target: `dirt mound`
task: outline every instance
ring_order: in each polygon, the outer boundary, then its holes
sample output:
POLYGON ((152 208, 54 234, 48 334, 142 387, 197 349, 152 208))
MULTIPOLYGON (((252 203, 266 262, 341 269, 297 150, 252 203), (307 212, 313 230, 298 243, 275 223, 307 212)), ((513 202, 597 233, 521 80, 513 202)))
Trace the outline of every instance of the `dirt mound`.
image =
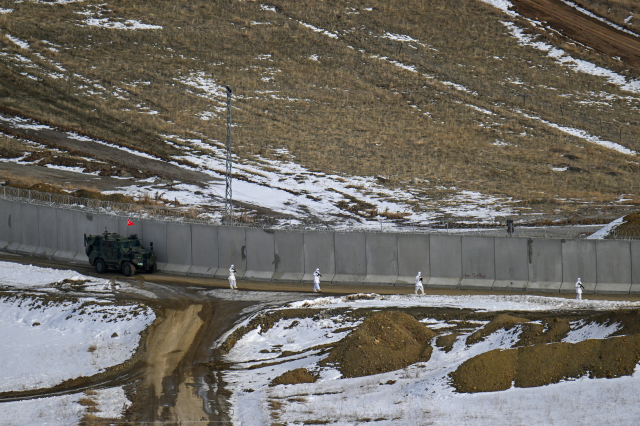
POLYGON ((596 315, 588 319, 587 323, 593 322, 608 325, 616 323, 621 327, 611 335, 616 336, 634 334, 640 334, 640 309, 625 309, 596 315))
POLYGON ((505 314, 500 314, 484 327, 469 336, 466 341, 467 345, 471 345, 483 340, 487 336, 493 333, 499 329, 503 329, 508 330, 518 324, 528 323, 531 320, 524 318, 515 317, 505 314))
POLYGON ((391 312, 379 312, 369 317, 352 333, 342 340, 320 364, 322 365, 335 364, 344 377, 350 378, 376 374, 400 369, 419 361, 427 361, 430 357, 433 349, 428 342, 437 334, 411 316, 402 312, 393 311, 391 312))
POLYGON ((600 340, 586 340, 575 344, 567 343, 542 344, 505 350, 496 349, 477 356, 461 364, 457 370, 450 374, 457 392, 489 392, 509 389, 512 384, 516 387, 531 387, 547 385, 565 379, 577 378, 587 375, 592 378, 611 378, 632 374, 640 358, 640 336, 623 336, 600 340))
POLYGON ((438 336, 436 340, 436 346, 442 348, 446 352, 450 352, 453 348, 455 342, 461 333, 453 333, 451 334, 438 336))
POLYGON ((568 319, 563 319, 556 318, 552 319, 542 319, 543 325, 535 323, 527 323, 522 326, 523 330, 518 341, 517 346, 528 346, 541 343, 551 343, 560 342, 570 332, 570 323, 568 319))
POLYGON ((303 368, 300 368, 288 371, 277 377, 273 379, 269 385, 271 387, 279 385, 295 384, 304 383, 315 383, 318 377, 310 373, 307 369, 303 368))

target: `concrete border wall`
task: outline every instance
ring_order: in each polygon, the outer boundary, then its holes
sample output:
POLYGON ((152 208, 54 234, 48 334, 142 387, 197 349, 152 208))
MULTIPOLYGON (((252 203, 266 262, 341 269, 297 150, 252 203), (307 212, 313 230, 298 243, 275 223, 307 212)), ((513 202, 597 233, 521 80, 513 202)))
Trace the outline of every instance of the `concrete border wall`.
POLYGON ((142 223, 142 227, 144 231, 139 237, 144 247, 149 248, 152 242, 153 244, 153 250, 155 251, 157 258, 157 265, 159 270, 163 271, 169 262, 167 250, 167 231, 169 223, 146 221, 148 220, 140 220, 142 223))
POLYGON ((462 277, 462 237, 459 235, 431 235, 430 242, 430 278, 427 285, 429 287, 456 287, 460 285, 462 277))
POLYGON ((562 269, 563 279, 560 290, 562 292, 575 292, 575 283, 579 277, 583 285, 585 293, 594 293, 597 281, 596 254, 596 240, 570 240, 566 241, 562 240, 562 269))
POLYGON ((627 241, 598 240, 596 243, 596 259, 597 277, 596 292, 601 293, 623 293, 628 294, 631 289, 631 243, 627 241))
POLYGON ((364 283, 370 284, 394 285, 398 279, 398 234, 365 234, 366 277, 364 283))
POLYGON ((18 203, 10 203, 9 206, 10 214, 9 218, 11 230, 10 243, 7 248, 8 250, 13 251, 17 251, 23 242, 22 237, 23 236, 22 231, 21 210, 22 204, 18 203))
POLYGON ((210 226, 195 224, 191 224, 191 248, 192 264, 188 274, 193 275, 208 276, 213 277, 216 275, 219 266, 218 261, 219 256, 218 249, 218 228, 210 226))
POLYGON ((470 236, 461 239, 462 275, 461 288, 492 288, 495 281, 495 238, 490 237, 470 236))
POLYGON ((630 246, 631 250, 631 257, 632 277, 631 284, 630 293, 635 294, 640 293, 640 241, 632 241, 630 246))
POLYGON ((192 240, 193 236, 192 229, 190 224, 186 224, 168 223, 166 227, 166 237, 167 263, 163 270, 164 271, 172 273, 187 274, 192 266, 192 240))
POLYGON ((271 230, 264 230, 260 228, 248 228, 246 231, 246 241, 247 263, 246 270, 244 278, 254 280, 270 281, 275 271, 275 231, 271 230))
POLYGON ((58 226, 56 225, 57 219, 57 212, 54 208, 42 206, 36 206, 38 210, 38 224, 39 243, 34 253, 36 255, 49 257, 53 255, 57 249, 57 240, 58 226))
POLYGON ((304 276, 305 270, 304 233, 298 232, 275 231, 274 238, 274 273, 272 277, 273 281, 301 282, 304 276))
POLYGON ((529 271, 529 282, 527 286, 527 290, 559 292, 563 280, 562 271, 562 240, 556 240, 528 239, 529 271))
POLYGON ((215 276, 217 278, 227 278, 230 266, 233 264, 236 271, 236 279, 242 279, 247 268, 247 258, 246 235, 246 228, 226 227, 219 227, 217 235, 218 253, 218 269, 215 276))
POLYGON ((12 239, 12 234, 11 207, 11 203, 7 201, 0 200, 0 249, 3 250, 8 247, 12 239))
POLYGON ((573 292, 576 279, 580 276, 587 293, 601 293, 640 294, 640 241, 534 239, 441 234, 298 232, 265 229, 165 222, 92 213, 12 201, 0 200, 0 250, 41 256, 63 261, 84 263, 88 260, 84 250, 84 235, 102 233, 105 229, 122 235, 137 234, 147 248, 153 242, 160 271, 171 273, 226 278, 230 264, 235 264, 238 279, 264 280, 310 283, 315 268, 320 268, 323 285, 360 284, 395 286, 413 286, 416 273, 420 270, 428 287, 463 288, 534 291, 573 292), (129 218, 135 225, 128 225, 129 218))
POLYGON ((88 262, 88 259, 85 253, 84 240, 84 235, 90 235, 104 232, 105 231, 98 228, 98 221, 95 214, 83 212, 76 212, 75 219, 76 230, 75 249, 74 247, 75 254, 73 261, 77 263, 81 263, 88 262))
POLYGON ((334 234, 335 240, 334 248, 335 254, 335 275, 331 283, 340 284, 359 284, 364 283, 367 274, 366 239, 366 234, 362 233, 355 234, 338 233, 334 234))
POLYGON ((333 233, 323 233, 315 232, 304 232, 304 274, 301 282, 312 282, 314 269, 319 268, 322 276, 322 281, 331 283, 336 273, 335 237, 333 233))
POLYGON ((520 238, 499 237, 494 239, 494 246, 495 278, 493 288, 505 290, 525 290, 528 284, 529 274, 528 240, 520 238))
MULTIPOLYGON (((53 255, 54 260, 67 261, 71 261, 77 256, 77 240, 84 237, 83 235, 78 237, 76 224, 78 212, 60 209, 56 209, 56 226, 58 230, 57 235, 57 243, 56 250, 53 255)), ((83 250, 84 248, 84 238, 83 240, 83 250)))
POLYGON ((408 234, 397 234, 398 252, 398 277, 396 281, 396 285, 415 285, 415 278, 418 272, 422 272, 423 283, 428 283, 430 276, 430 235, 408 234))

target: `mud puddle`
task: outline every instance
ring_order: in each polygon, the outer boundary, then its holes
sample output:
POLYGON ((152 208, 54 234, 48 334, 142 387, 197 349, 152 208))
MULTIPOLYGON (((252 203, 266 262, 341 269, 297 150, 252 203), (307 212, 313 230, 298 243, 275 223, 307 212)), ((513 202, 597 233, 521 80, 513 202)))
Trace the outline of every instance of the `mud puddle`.
POLYGON ((268 305, 306 298, 306 293, 278 293, 246 292, 226 290, 208 290, 196 286, 184 287, 150 283, 138 282, 147 291, 153 292, 160 299, 150 302, 157 315, 156 321, 148 330, 144 345, 140 350, 141 358, 145 360, 145 366, 140 370, 141 378, 132 383, 135 390, 131 395, 133 403, 125 415, 127 421, 160 422, 230 422, 228 401, 229 393, 226 389, 222 370, 211 369, 210 365, 220 364, 220 351, 214 348, 214 343, 238 321, 248 313, 268 305))

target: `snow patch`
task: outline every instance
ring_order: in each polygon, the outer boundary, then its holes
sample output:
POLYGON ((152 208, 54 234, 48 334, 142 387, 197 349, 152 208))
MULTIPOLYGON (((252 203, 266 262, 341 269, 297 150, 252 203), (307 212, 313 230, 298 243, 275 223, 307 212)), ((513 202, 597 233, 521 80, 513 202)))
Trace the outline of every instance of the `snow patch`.
POLYGON ((81 298, 74 301, 52 302, 34 296, 24 297, 9 296, 0 298, 0 338, 3 342, 3 350, 0 356, 0 392, 17 391, 52 387, 66 380, 94 375, 109 367, 120 364, 129 359, 138 344, 141 332, 156 318, 151 309, 140 304, 116 305, 113 301, 81 298))
POLYGON ((511 33, 519 42, 522 46, 530 46, 547 53, 548 56, 555 59, 559 63, 564 65, 576 72, 581 72, 587 74, 606 78, 609 83, 614 84, 624 90, 634 93, 640 94, 640 80, 627 79, 623 76, 605 68, 599 67, 592 63, 582 60, 574 58, 563 51, 543 42, 535 41, 535 37, 525 34, 523 30, 517 27, 514 23, 501 21, 504 26, 508 28, 511 33))
POLYGON ((576 343, 589 339, 605 339, 620 329, 621 325, 617 323, 606 325, 593 322, 585 324, 584 319, 571 324, 571 329, 566 337, 561 342, 576 343))
POLYGON ((23 49, 30 49, 30 45, 26 42, 19 39, 8 34, 4 35, 11 41, 18 46, 23 49))
POLYGON ((139 21, 135 20, 127 20, 123 22, 117 21, 110 21, 110 18, 88 18, 82 21, 85 25, 89 26, 93 26, 101 28, 113 29, 132 30, 162 29, 164 27, 156 25, 144 24, 139 21))
POLYGON ((599 230, 592 234, 586 237, 586 239, 605 239, 610 233, 614 229, 618 226, 624 223, 624 216, 611 222, 599 230))

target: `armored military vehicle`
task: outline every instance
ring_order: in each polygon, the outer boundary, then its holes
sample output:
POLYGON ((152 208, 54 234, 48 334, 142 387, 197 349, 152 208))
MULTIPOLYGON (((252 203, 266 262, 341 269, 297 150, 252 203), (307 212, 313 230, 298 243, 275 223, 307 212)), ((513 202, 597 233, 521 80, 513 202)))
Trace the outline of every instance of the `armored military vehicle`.
POLYGON ((110 269, 120 270, 126 276, 133 276, 137 270, 152 273, 157 270, 156 255, 153 249, 153 243, 150 243, 150 250, 143 248, 136 234, 133 234, 128 237, 123 237, 116 233, 110 233, 105 230, 104 234, 96 235, 84 236, 85 251, 89 258, 89 263, 95 267, 98 273, 102 273, 110 269))

